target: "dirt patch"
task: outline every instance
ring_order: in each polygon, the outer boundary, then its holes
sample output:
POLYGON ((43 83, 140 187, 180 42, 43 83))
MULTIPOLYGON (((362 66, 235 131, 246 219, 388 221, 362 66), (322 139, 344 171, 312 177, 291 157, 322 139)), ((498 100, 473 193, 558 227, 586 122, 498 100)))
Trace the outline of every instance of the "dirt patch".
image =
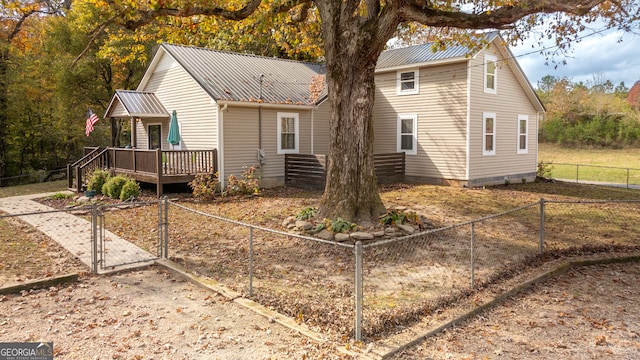
POLYGON ((14 218, 5 218, 0 220, 0 268, 0 287, 20 284, 27 281, 76 272, 86 272, 90 270, 57 243, 31 227, 14 218))
POLYGON ((0 297, 0 341, 53 341, 56 359, 139 359, 160 358, 183 359, 339 359, 348 357, 327 345, 315 343, 300 335, 244 308, 220 296, 178 279, 159 269, 151 269, 103 277, 84 277, 77 283, 63 287, 53 287, 44 290, 24 291, 20 294, 0 297))
POLYGON ((442 333, 396 355, 394 359, 416 358, 423 359, 494 359, 499 358, 522 359, 526 358, 559 359, 628 359, 640 357, 640 314, 635 310, 640 299, 640 289, 637 285, 637 280, 640 276, 640 263, 592 266, 572 270, 565 274, 535 286, 521 295, 511 298, 500 306, 442 333))

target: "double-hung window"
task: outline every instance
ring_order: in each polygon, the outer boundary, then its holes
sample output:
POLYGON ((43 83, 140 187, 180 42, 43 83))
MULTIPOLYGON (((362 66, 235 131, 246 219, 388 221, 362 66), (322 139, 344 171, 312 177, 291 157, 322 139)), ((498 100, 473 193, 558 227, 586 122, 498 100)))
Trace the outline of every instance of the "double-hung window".
POLYGON ((284 113, 278 112, 277 115, 278 136, 277 141, 278 154, 297 153, 299 152, 299 117, 298 113, 284 113))
POLYGON ((417 68, 412 70, 405 70, 397 72, 397 91, 398 95, 419 94, 419 73, 417 68))
POLYGON ((497 94, 497 60, 496 56, 486 54, 484 58, 484 92, 486 93, 497 94))
POLYGON ((408 155, 417 155, 417 114, 399 114, 397 120, 397 152, 404 152, 408 155))
POLYGON ((496 114, 492 113, 484 112, 483 115, 483 155, 496 155, 496 114))
POLYGON ((524 154, 528 153, 528 115, 518 115, 518 143, 517 154, 524 154))

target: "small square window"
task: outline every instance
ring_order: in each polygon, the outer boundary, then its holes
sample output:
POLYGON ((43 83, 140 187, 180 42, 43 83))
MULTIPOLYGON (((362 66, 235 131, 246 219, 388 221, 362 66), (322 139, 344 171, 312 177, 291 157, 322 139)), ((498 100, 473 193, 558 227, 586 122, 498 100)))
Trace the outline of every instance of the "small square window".
POLYGON ((407 71, 398 71, 397 76, 397 89, 398 95, 419 94, 419 74, 417 69, 413 70, 407 71))

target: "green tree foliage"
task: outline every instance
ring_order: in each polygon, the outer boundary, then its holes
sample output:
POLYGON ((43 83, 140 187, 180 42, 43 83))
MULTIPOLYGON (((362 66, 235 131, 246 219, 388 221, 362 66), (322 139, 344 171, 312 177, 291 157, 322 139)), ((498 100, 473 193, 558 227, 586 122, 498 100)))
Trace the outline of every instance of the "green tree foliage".
MULTIPOLYGON (((622 83, 616 86, 601 76, 594 76, 594 81, 588 84, 580 83, 575 84, 566 78, 557 78, 550 76, 545 76, 538 84, 538 93, 548 111, 540 125, 540 141, 575 147, 613 147, 640 146, 640 116, 637 108, 632 108, 628 101, 626 86, 622 83)), ((628 93, 632 93, 633 87, 628 93)))

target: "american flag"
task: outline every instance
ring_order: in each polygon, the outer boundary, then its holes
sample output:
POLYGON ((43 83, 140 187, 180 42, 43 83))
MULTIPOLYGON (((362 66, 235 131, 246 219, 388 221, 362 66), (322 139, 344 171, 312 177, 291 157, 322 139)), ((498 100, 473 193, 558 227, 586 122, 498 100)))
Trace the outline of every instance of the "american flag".
POLYGON ((85 131, 87 138, 94 129, 94 126, 99 120, 98 116, 90 109, 88 111, 88 116, 86 122, 86 129, 85 131))

